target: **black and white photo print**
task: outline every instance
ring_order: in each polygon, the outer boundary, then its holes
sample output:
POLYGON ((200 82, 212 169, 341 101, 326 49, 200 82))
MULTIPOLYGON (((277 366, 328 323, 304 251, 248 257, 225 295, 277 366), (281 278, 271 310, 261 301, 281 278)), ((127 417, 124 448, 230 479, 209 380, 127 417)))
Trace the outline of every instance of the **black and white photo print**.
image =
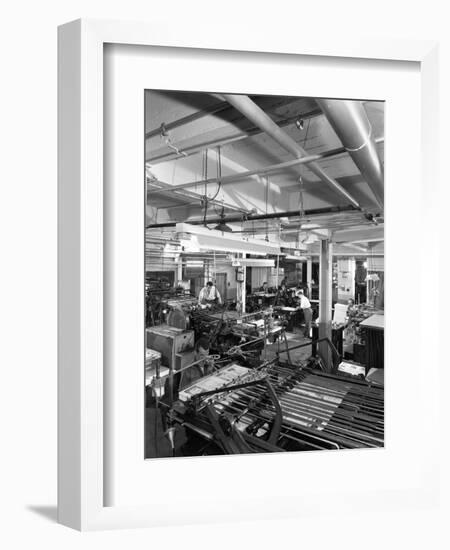
POLYGON ((346 99, 146 90, 145 95, 145 175, 146 211, 145 240, 145 388, 145 458, 376 448, 384 446, 384 137, 385 103, 374 99, 346 99))

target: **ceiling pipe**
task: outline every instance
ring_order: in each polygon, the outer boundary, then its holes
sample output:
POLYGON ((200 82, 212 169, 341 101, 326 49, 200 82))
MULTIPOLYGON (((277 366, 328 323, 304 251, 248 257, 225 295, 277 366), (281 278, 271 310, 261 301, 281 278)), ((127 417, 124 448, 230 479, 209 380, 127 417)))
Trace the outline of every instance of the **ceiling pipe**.
MULTIPOLYGON (((247 216, 227 216, 225 220, 228 223, 239 223, 246 221, 276 219, 286 217, 299 216, 299 210, 289 211, 262 214, 251 214, 247 216)), ((356 211, 355 207, 348 205, 349 206, 340 207, 336 206, 306 210, 301 214, 305 217, 324 214, 330 214, 342 212, 356 211)), ((184 220, 184 223, 188 223, 193 225, 216 224, 223 221, 223 217, 217 217, 204 220, 184 220)), ((174 227, 180 221, 173 221, 171 222, 167 222, 155 224, 150 224, 145 227, 149 228, 153 228, 174 227)))
POLYGON ((258 175, 266 175, 288 169, 298 165, 310 163, 317 160, 340 154, 345 153, 345 148, 340 148, 322 153, 311 155, 288 161, 254 169, 218 178, 209 178, 205 180, 198 180, 189 182, 169 187, 171 188, 153 190, 149 191, 149 194, 154 194, 169 193, 176 190, 180 190, 199 185, 205 185, 215 183, 219 183, 222 185, 232 183, 258 175))
MULTIPOLYGON (((309 155, 306 151, 271 119, 271 118, 246 95, 223 94, 223 97, 236 109, 281 145, 284 149, 292 154, 295 158, 299 159, 309 155)), ((349 193, 335 180, 327 175, 325 171, 315 162, 312 162, 307 165, 311 171, 322 180, 343 196, 356 208, 360 208, 359 204, 353 196, 349 193)))
MULTIPOLYGON (((337 229, 336 226, 326 224, 312 228, 304 228, 300 226, 296 228, 292 228, 286 229, 282 228, 281 235, 290 235, 302 233, 302 234, 309 233, 320 230, 327 230, 329 229, 334 231, 337 229)), ((276 234, 280 232, 280 229, 277 227, 270 228, 266 230, 264 227, 260 227, 257 229, 253 229, 249 226, 248 228, 240 231, 233 231, 233 233, 250 234, 269 234, 273 233, 276 234)), ((350 227, 354 227, 357 225, 355 224, 347 226, 350 227)))
POLYGON ((372 132, 372 127, 368 118, 362 102, 358 101, 323 99, 318 99, 317 102, 345 148, 352 158, 374 195, 379 206, 383 209, 384 191, 384 181, 383 168, 377 152, 376 145, 372 132))
MULTIPOLYGON (((188 124, 206 116, 216 114, 229 108, 227 101, 222 101, 222 102, 211 105, 184 117, 166 124, 164 124, 164 130, 169 131, 178 127, 188 124)), ((161 135, 162 127, 159 127, 147 132, 145 135, 146 140, 151 138, 157 136, 161 135)))
MULTIPOLYGON (((342 147, 315 154, 308 155, 300 158, 272 165, 230 175, 219 178, 209 178, 205 180, 198 180, 159 189, 150 190, 147 194, 164 194, 183 189, 200 185, 205 185, 215 183, 223 185, 233 183, 257 175, 266 175, 284 170, 298 165, 314 163, 313 162, 346 153, 346 149, 342 147)), ((376 139, 377 143, 383 142, 385 138, 381 137, 376 139)))
MULTIPOLYGON (((184 157, 199 153, 206 148, 212 148, 225 145, 256 136, 262 133, 261 129, 253 125, 253 126, 243 131, 232 134, 225 138, 217 139, 198 143, 188 147, 183 148, 184 157)), ((277 120, 277 124, 281 127, 287 126, 295 122, 299 117, 305 121, 317 116, 323 116, 322 111, 317 107, 310 111, 286 118, 281 120, 277 120)), ((151 164, 155 164, 174 159, 180 156, 171 150, 170 152, 166 152, 153 157, 148 157, 145 161, 151 164)), ((229 104, 227 103, 228 107, 231 108, 229 104)))

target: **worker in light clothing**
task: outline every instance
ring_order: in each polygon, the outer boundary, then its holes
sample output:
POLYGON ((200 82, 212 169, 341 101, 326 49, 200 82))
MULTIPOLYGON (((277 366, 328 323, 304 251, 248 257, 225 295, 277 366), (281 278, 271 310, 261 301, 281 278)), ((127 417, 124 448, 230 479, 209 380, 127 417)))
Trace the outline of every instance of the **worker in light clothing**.
POLYGON ((303 311, 305 325, 304 334, 305 338, 310 338, 310 334, 312 319, 312 310, 310 302, 308 298, 304 294, 303 289, 298 289, 296 293, 296 297, 297 297, 300 309, 303 311))
POLYGON ((205 287, 203 287, 199 294, 199 303, 203 306, 211 308, 213 304, 217 304, 222 305, 222 300, 219 292, 212 282, 208 281, 205 287))

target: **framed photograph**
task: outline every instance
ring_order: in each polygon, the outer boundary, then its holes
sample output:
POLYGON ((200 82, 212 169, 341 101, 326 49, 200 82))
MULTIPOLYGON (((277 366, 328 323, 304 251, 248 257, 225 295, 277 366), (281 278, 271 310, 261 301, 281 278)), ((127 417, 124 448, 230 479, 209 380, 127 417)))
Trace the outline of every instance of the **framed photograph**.
POLYGON ((230 37, 226 32, 203 36, 180 26, 168 28, 149 23, 78 20, 59 28, 59 462, 59 522, 83 530, 312 515, 336 508, 347 511, 436 505, 439 484, 437 447, 438 335, 429 331, 429 319, 438 315, 438 303, 429 301, 430 271, 419 258, 438 263, 437 228, 432 222, 436 198, 437 44, 423 41, 349 40, 304 35, 262 37, 250 29, 247 36, 230 37), (429 444, 417 446, 417 434, 427 431, 429 444))

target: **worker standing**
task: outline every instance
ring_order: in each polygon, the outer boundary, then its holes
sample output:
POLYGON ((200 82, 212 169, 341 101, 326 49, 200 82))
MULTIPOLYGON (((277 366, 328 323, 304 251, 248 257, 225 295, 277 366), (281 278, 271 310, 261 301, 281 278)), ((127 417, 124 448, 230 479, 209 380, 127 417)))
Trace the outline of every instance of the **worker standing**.
POLYGON ((202 288, 199 294, 199 303, 204 306, 211 308, 213 304, 217 304, 222 305, 222 300, 219 292, 212 282, 208 281, 205 287, 202 288))
POLYGON ((349 299, 347 302, 347 317, 350 319, 355 316, 357 315, 358 310, 353 299, 349 299))
POLYGON ((296 296, 299 302, 299 307, 303 312, 305 325, 304 334, 305 338, 310 338, 310 334, 312 319, 312 311, 311 304, 308 298, 304 294, 303 289, 297 289, 296 296))

